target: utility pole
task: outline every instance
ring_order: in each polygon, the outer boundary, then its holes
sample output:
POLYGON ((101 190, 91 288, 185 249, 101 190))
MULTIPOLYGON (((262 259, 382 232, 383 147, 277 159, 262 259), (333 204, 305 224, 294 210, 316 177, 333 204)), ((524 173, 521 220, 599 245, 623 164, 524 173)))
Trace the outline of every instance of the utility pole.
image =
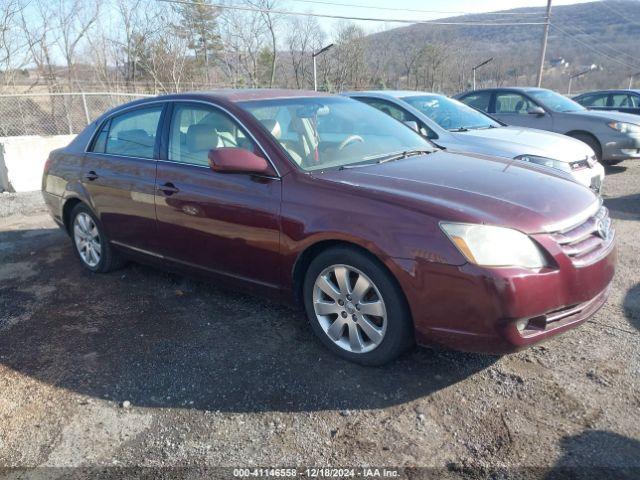
POLYGON ((548 36, 550 24, 551 8, 552 0, 547 0, 546 14, 545 19, 544 33, 543 34, 541 51, 539 67, 537 78, 537 86, 541 87, 547 46, 548 36))
POLYGON ((472 68, 473 76, 473 89, 475 92, 476 88, 476 70, 481 67, 493 61, 493 57, 490 58, 477 65, 472 68))
POLYGON ((571 91, 572 83, 573 79, 587 74, 593 71, 598 69, 598 65, 593 64, 587 69, 577 73, 570 76, 567 95, 571 95, 571 91))
POLYGON ((317 82, 317 74, 316 57, 330 49, 335 44, 329 44, 316 52, 312 52, 313 66, 314 89, 314 91, 318 91, 317 82))
POLYGON ((636 73, 631 74, 629 78, 629 85, 628 89, 632 89, 633 81, 634 77, 639 76, 640 74, 640 72, 636 72, 636 73))

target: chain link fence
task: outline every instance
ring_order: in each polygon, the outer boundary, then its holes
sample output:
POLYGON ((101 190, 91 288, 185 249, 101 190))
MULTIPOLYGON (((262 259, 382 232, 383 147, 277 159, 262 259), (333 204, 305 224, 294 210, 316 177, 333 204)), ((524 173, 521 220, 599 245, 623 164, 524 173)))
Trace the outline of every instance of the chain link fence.
POLYGON ((151 95, 113 92, 88 92, 86 93, 58 93, 4 94, 0 95, 0 137, 13 136, 38 135, 47 136, 54 135, 77 134, 93 120, 109 109, 121 104, 151 95))

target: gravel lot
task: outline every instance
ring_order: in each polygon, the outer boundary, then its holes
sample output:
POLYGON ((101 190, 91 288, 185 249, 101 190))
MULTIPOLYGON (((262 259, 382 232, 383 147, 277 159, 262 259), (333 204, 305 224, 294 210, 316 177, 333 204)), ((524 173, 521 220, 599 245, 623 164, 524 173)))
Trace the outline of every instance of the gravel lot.
MULTIPOLYGON (((593 478, 640 478, 640 166, 640 162, 627 162, 609 170, 604 193, 618 232, 619 268, 609 302, 588 324, 544 344, 514 355, 494 357, 420 348, 385 368, 366 368, 343 362, 327 353, 313 337, 300 312, 257 298, 222 290, 216 285, 134 264, 112 274, 96 275, 83 271, 72 253, 70 241, 46 215, 39 194, 0 194, 0 466, 27 469, 38 467, 81 467, 86 470, 36 469, 26 473, 71 478, 90 474, 113 478, 142 472, 124 467, 372 466, 437 468, 399 471, 402 478, 593 478)), ((184 470, 143 470, 154 477, 231 476, 230 471, 184 470)), ((25 470, 0 470, 0 477, 23 478, 25 470)))

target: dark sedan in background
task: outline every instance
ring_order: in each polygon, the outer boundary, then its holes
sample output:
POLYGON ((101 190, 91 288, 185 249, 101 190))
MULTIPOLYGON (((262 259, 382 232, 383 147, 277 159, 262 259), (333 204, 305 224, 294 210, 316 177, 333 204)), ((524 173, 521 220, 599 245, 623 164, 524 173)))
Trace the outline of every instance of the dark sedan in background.
POLYGON ((633 114, 640 115, 640 90, 602 90, 583 93, 573 98, 574 101, 591 110, 616 111, 633 114))
MULTIPOLYGON (((251 288, 304 306, 313 331, 328 348, 347 359, 366 364, 382 364, 394 358, 414 343, 436 343, 473 351, 508 352, 530 345, 582 323, 604 303, 616 264, 615 236, 607 210, 595 193, 544 168, 507 159, 441 151, 416 132, 378 110, 352 99, 310 92, 249 90, 175 95, 145 99, 116 108, 97 119, 68 146, 50 153, 43 177, 43 195, 54 219, 69 233, 81 264, 91 272, 106 272, 120 266, 125 257, 208 275, 218 286, 251 288)), ((255 329, 278 328, 255 319, 255 329)))
POLYGON ((616 164, 628 159, 640 158, 640 117, 630 114, 612 111, 603 112, 589 110, 569 98, 547 89, 528 87, 516 88, 495 88, 472 91, 457 95, 455 98, 473 107, 486 112, 509 125, 515 125, 562 133, 587 143, 595 152, 600 162, 611 164, 616 164))

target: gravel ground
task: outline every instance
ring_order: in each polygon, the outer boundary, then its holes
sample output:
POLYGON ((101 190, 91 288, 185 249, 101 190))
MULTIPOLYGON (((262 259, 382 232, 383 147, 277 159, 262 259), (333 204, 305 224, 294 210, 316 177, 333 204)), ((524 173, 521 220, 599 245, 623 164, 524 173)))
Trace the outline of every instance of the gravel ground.
POLYGON ((640 162, 628 162, 609 170, 604 193, 618 232, 619 266, 609 302, 588 324, 541 345, 510 356, 494 357, 420 348, 384 368, 366 368, 346 363, 330 355, 315 341, 300 312, 257 298, 221 290, 218 286, 135 264, 105 276, 86 273, 73 256, 69 240, 46 215, 39 194, 0 194, 0 467, 0 478, 22 478, 38 474, 75 479, 89 475, 110 478, 148 474, 153 478, 232 476, 232 470, 201 470, 210 467, 286 466, 401 467, 400 478, 557 478, 640 478, 640 193, 640 162), (153 467, 186 467, 180 470, 153 467))

